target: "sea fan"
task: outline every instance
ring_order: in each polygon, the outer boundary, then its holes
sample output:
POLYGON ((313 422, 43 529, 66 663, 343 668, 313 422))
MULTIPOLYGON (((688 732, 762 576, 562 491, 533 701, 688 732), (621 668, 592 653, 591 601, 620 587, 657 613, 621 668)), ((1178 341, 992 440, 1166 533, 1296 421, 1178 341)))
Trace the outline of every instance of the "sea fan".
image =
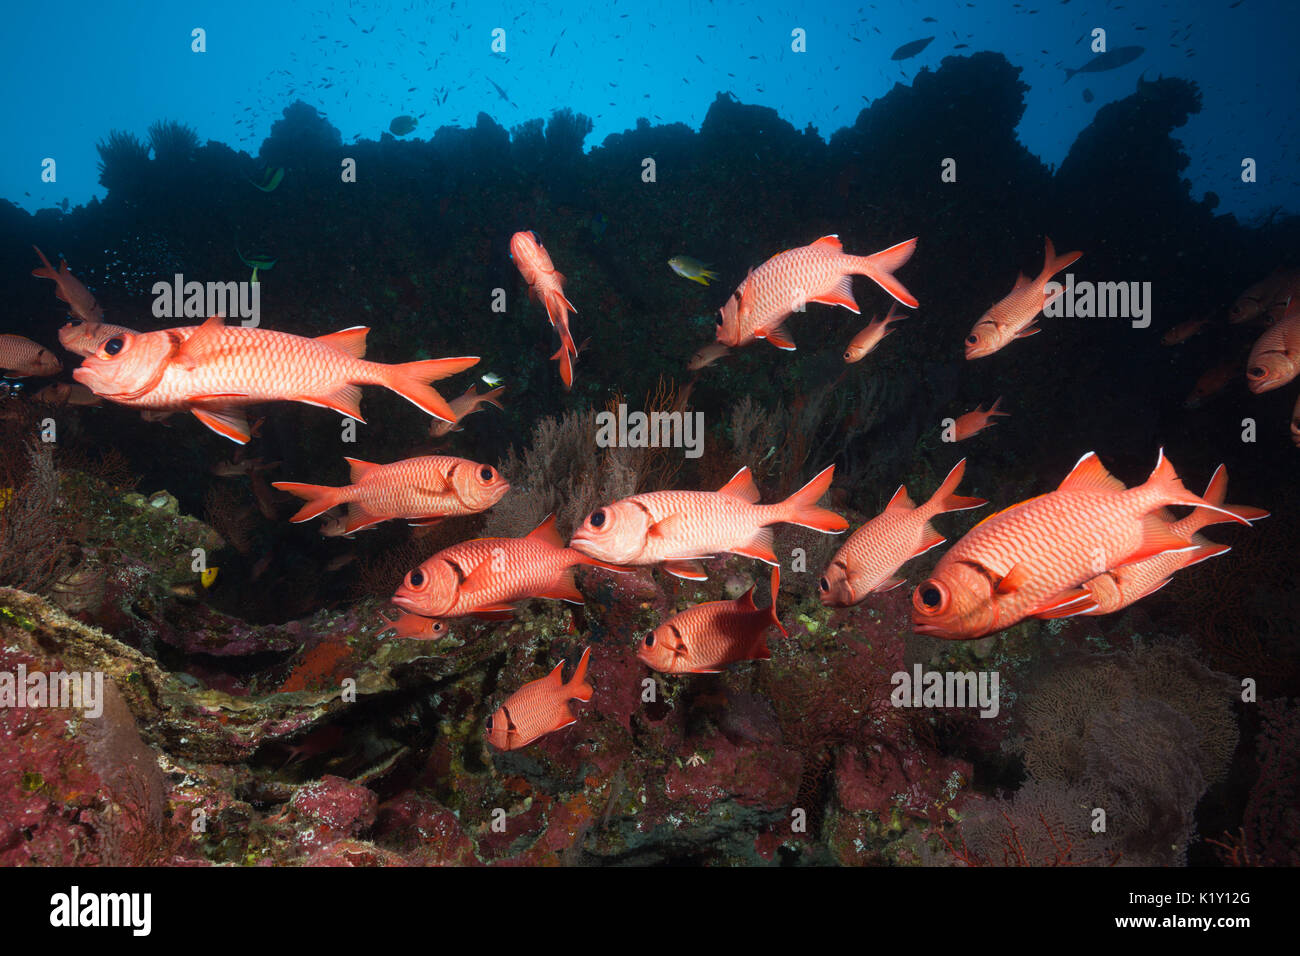
POLYGON ((175 121, 165 120, 156 122, 149 127, 149 144, 153 150, 155 160, 164 163, 182 162, 189 159, 199 146, 199 139, 196 131, 191 127, 175 121))
POLYGON ((105 141, 97 143, 96 148, 100 156, 98 167, 100 184, 111 191, 129 188, 142 182, 148 173, 148 147, 133 134, 118 130, 112 130, 105 141))

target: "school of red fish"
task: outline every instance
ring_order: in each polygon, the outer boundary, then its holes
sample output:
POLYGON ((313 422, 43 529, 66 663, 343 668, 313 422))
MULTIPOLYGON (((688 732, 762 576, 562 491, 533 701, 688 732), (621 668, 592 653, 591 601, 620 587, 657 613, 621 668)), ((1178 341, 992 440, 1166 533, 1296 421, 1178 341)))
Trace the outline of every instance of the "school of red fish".
MULTIPOLYGON (((648 667, 661 673, 715 673, 730 664, 769 659, 768 635, 786 633, 777 612, 781 565, 773 545, 774 527, 788 523, 834 535, 850 530, 847 519, 821 506, 835 475, 831 464, 785 500, 765 503, 747 467, 717 490, 671 490, 633 495, 592 510, 566 544, 551 516, 522 538, 479 538, 446 547, 409 572, 391 600, 403 613, 388 624, 397 638, 427 639, 444 635, 450 618, 508 619, 518 603, 534 597, 584 603, 575 572, 585 566, 616 571, 649 566, 692 581, 707 578, 704 561, 730 553, 771 565, 769 604, 756 606, 753 588, 735 600, 706 602, 668 617, 642 639, 636 655, 648 667)), ((988 515, 948 549, 912 595, 913 630, 947 640, 972 640, 999 632, 1023 620, 1113 613, 1160 589, 1174 574, 1230 549, 1200 534, 1208 524, 1250 524, 1268 513, 1250 506, 1226 505, 1227 473, 1220 465, 1202 496, 1188 491, 1161 449, 1148 481, 1130 489, 1108 472, 1093 451, 1084 455, 1057 488, 988 515), (1167 509, 1192 508, 1180 519, 1167 509)), ((324 407, 361 423, 361 385, 391 389, 432 417, 430 435, 443 438, 485 405, 500 407, 501 387, 480 394, 474 386, 449 403, 430 384, 474 366, 474 355, 389 364, 365 361, 367 328, 356 327, 313 338, 227 324, 215 315, 201 325, 140 332, 104 322, 104 309, 61 259, 57 270, 37 248, 42 265, 32 275, 50 280, 71 314, 56 336, 64 349, 83 358, 72 383, 51 384, 36 397, 57 405, 91 405, 103 400, 140 410, 152 420, 183 411, 241 446, 257 433, 246 417, 246 407, 285 400, 324 407)), ((848 255, 834 234, 773 256, 750 272, 718 311, 716 339, 693 354, 687 367, 695 373, 760 338, 785 351, 796 348, 785 323, 813 302, 859 311, 852 287, 854 275, 866 276, 904 307, 919 303, 895 275, 917 250, 915 237, 869 255, 848 255)), ((270 485, 304 500, 294 523, 324 516, 323 535, 351 535, 391 519, 418 525, 484 512, 510 492, 509 482, 489 464, 430 454, 381 465, 347 457, 351 483, 339 487, 278 480, 270 485)), ((851 532, 818 579, 818 596, 829 607, 850 607, 905 583, 901 566, 947 540, 930 523, 941 514, 983 507, 988 501, 956 494, 967 464, 963 458, 920 506, 901 484, 881 513, 851 532)), ((1300 375, 1300 271, 1278 271, 1248 289, 1229 310, 1229 321, 1267 324, 1246 362, 1246 384, 1255 394, 1282 387, 1300 375)), ((570 702, 591 700, 588 647, 566 683, 561 660, 547 676, 516 688, 487 719, 486 738, 498 750, 519 749, 576 721, 570 702)), ((1034 279, 1019 274, 1010 292, 983 314, 963 342, 967 361, 987 357, 1041 330, 1036 320, 1057 295, 1047 284, 1083 254, 1057 255, 1049 237, 1042 270, 1034 279)), ((535 233, 521 230, 510 239, 511 257, 559 338, 559 377, 571 389, 580 348, 574 345, 565 281, 535 233)), ((0 368, 10 377, 58 375, 62 361, 36 341, 0 334, 0 368)), ((842 357, 850 365, 873 353, 904 317, 892 307, 851 339, 842 357)), ((1007 415, 998 399, 946 422, 945 441, 967 441, 1007 415)), ((261 460, 237 460, 214 467, 217 475, 249 474, 272 516, 261 460)), ((1202 331, 1211 320, 1203 316, 1170 329, 1161 340, 1174 347, 1202 331)), ((1192 397, 1199 403, 1227 383, 1224 373, 1211 369, 1192 397)), ((1300 446, 1300 400, 1289 429, 1300 446)))

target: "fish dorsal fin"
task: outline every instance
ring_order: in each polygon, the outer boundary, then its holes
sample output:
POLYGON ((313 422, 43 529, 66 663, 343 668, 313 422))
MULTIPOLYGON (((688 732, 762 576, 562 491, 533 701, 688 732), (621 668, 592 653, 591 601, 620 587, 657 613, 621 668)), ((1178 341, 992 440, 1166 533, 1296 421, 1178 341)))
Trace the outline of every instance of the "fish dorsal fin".
POLYGON ((886 505, 886 510, 893 509, 898 509, 913 510, 916 506, 908 494, 905 485, 900 485, 899 487, 886 505))
POLYGON ((377 464, 349 457, 345 457, 345 461, 349 464, 350 470, 350 482, 356 483, 363 479, 367 473, 378 466, 377 464))
POLYGON ((364 358, 366 351, 366 337, 370 328, 358 326, 316 337, 315 341, 329 346, 359 359, 364 358))
POLYGON ((550 514, 535 528, 525 536, 525 540, 542 541, 559 548, 564 548, 565 544, 556 527, 556 519, 554 514, 550 514))
POLYGON ((1033 282, 1029 277, 1022 273, 1018 273, 1018 275, 1012 290, 1014 292, 1023 288, 1031 284, 1033 282))
POLYGON ((754 600, 755 585, 751 585, 746 593, 736 600, 737 606, 737 610, 744 612, 750 612, 757 611, 757 606, 754 600))
POLYGON ((1126 486, 1106 470, 1095 452, 1089 452, 1082 457, 1063 481, 1057 490, 1066 491, 1113 492, 1126 490, 1126 486))
POLYGON ((760 497, 759 491, 753 480, 752 474, 748 466, 743 466, 717 493, 736 497, 751 504, 757 503, 760 497))
POLYGON ((821 237, 810 245, 816 248, 820 251, 830 251, 838 253, 842 253, 842 244, 836 233, 821 237))
POLYGON ((188 370, 193 370, 204 359, 220 347, 221 341, 221 333, 224 329, 224 316, 211 316, 188 337, 179 347, 175 356, 175 361, 188 370))
POLYGON ((558 689, 564 687, 563 674, 563 670, 565 661, 561 659, 543 680, 545 687, 558 689))
POLYGON ((999 582, 995 591, 1000 594, 1007 594, 1019 589, 1031 579, 1025 564, 1016 564, 999 582))

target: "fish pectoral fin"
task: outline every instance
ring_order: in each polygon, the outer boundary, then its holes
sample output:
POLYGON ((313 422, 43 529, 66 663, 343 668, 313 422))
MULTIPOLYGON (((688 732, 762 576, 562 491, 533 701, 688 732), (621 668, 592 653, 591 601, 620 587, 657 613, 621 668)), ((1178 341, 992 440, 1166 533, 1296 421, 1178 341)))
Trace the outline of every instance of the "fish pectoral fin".
POLYGON ((1065 618, 1095 610, 1098 606, 1091 592, 1081 587, 1075 587, 1059 593, 1028 612, 1029 616, 1045 619, 1065 618))
POLYGON ((546 590, 538 592, 536 596, 541 598, 566 601, 570 603, 581 605, 586 602, 576 583, 575 569, 571 567, 565 570, 554 584, 546 590))
POLYGON ((796 347, 789 333, 783 326, 779 326, 771 330, 760 329, 754 332, 755 337, 765 339, 771 344, 780 349, 792 352, 796 347))
POLYGON ((1013 337, 1017 338, 1023 338, 1031 336, 1041 331, 1041 327, 1035 323, 1028 326, 1019 332, 1013 337))
POLYGON ((680 578, 698 581, 707 580, 707 575, 700 561, 693 559, 671 559, 664 562, 662 566, 666 572, 680 578))
POLYGON ((204 358, 209 357, 221 348, 221 333, 224 329, 224 318, 220 316, 211 316, 177 348, 173 361, 189 371, 196 368, 204 358))
POLYGON ((647 537, 667 538, 684 532, 686 519, 680 514, 674 513, 665 517, 651 526, 647 531, 647 537))
POLYGON ((443 520, 444 516, 428 516, 424 517, 411 519, 407 521, 408 526, 415 527, 430 527, 443 520))
MULTIPOLYGON (((246 444, 251 436, 248 422, 242 409, 233 405, 214 404, 209 406, 202 406, 191 404, 190 410, 201 423, 221 435, 239 444, 246 444)), ((194 398, 195 402, 203 400, 194 398)), ((224 396, 217 396, 218 400, 224 396)))
POLYGON ((995 591, 1000 594, 1007 594, 1017 590, 1024 586, 1029 581, 1029 572, 1025 565, 1017 563, 999 582, 995 591))
POLYGON ((808 301, 826 305, 843 307, 855 313, 860 313, 860 309, 857 304, 852 292, 852 277, 845 274, 831 291, 809 298, 808 301))
POLYGON ((733 553, 758 560, 774 566, 779 564, 773 550, 773 532, 771 526, 760 529, 753 539, 745 545, 737 547, 731 549, 733 553))
POLYGON ((874 588, 871 593, 883 593, 894 589, 904 584, 906 579, 900 576, 887 578, 874 588))

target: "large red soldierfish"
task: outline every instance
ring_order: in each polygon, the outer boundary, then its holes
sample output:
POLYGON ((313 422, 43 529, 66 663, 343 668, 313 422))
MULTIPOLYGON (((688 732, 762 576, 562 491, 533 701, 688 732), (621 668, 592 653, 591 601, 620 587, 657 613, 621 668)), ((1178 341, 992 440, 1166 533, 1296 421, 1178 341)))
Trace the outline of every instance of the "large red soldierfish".
POLYGON ((1255 343, 1248 359, 1246 372, 1248 389, 1257 394, 1275 389, 1291 381, 1300 371, 1300 297, 1297 297, 1288 307, 1280 320, 1265 331, 1255 343))
POLYGON ((274 482, 273 487, 290 493, 308 502, 289 520, 296 523, 310 520, 337 506, 347 505, 348 511, 344 534, 351 534, 386 520, 405 519, 414 524, 428 524, 445 517, 479 513, 496 504, 509 489, 509 485, 491 466, 453 457, 441 456, 423 456, 382 465, 349 458, 351 485, 333 487, 291 482, 274 482))
POLYGON ((35 342, 16 334, 0 334, 0 371, 11 377, 45 377, 58 374, 62 369, 61 361, 47 349, 35 342))
MULTIPOLYGON (((1083 584, 1097 606, 1086 614, 1099 615, 1118 611, 1155 592, 1168 583, 1174 573, 1230 550, 1229 546, 1215 543, 1197 533, 1204 527, 1230 520, 1221 512, 1198 508, 1176 522, 1168 511, 1160 513, 1162 520, 1170 521, 1175 535, 1188 537, 1193 544, 1188 548, 1171 550, 1109 571, 1083 584)), ((1202 497, 1211 504, 1219 506, 1245 520, 1253 521, 1269 516, 1267 511, 1249 506, 1225 505, 1227 482, 1226 468, 1220 464, 1202 497)))
POLYGON ((489 404, 499 409, 501 408, 500 395, 506 390, 504 385, 481 394, 477 392, 475 385, 471 384, 467 391, 450 402, 450 406, 455 414, 455 422, 450 422, 436 419, 431 423, 430 436, 441 437, 449 433, 461 430, 461 423, 465 417, 478 411, 483 404, 489 404))
POLYGON ((895 576, 895 572, 907 561, 932 549, 945 541, 929 522, 938 514, 980 507, 988 503, 984 498, 958 496, 955 491, 963 477, 966 463, 964 458, 956 464, 931 498, 919 507, 912 502, 904 485, 900 485, 883 512, 866 523, 852 534, 830 562, 819 582, 819 597, 824 605, 838 607, 854 606, 872 593, 887 591, 904 583, 904 578, 895 576))
POLYGON ((874 350, 884 337, 894 331, 892 326, 906 317, 897 313, 892 305, 884 319, 874 319, 851 340, 844 354, 844 361, 850 364, 858 361, 874 350))
POLYGON ((1226 515, 1229 520, 1247 523, 1245 519, 1188 491, 1162 452, 1148 481, 1130 490, 1107 472, 1093 452, 1085 455, 1055 491, 1024 501, 983 520, 943 555, 930 578, 914 590, 912 619, 915 631, 950 640, 974 639, 1007 628, 1027 617, 1053 618, 1085 613, 1095 607, 1095 600, 1080 585, 1107 570, 1191 545, 1188 535, 1176 533, 1159 512, 1167 506, 1181 505, 1206 508, 1226 515))
POLYGON ((1269 321, 1275 321, 1283 312, 1291 299, 1300 295, 1300 270, 1288 270, 1278 269, 1246 290, 1234 303, 1229 312, 1229 321, 1234 324, 1251 321, 1263 316, 1269 321))
POLYGON ((562 600, 577 604, 585 603, 575 579, 575 568, 582 565, 604 567, 608 566, 566 546, 556 530, 554 516, 549 516, 524 538, 483 538, 462 542, 439 551, 408 574, 393 596, 393 603, 404 610, 426 617, 441 618, 472 616, 493 620, 510 617, 513 603, 534 597, 562 600))
POLYGON ((1001 396, 988 408, 980 406, 975 410, 966 413, 954 419, 952 441, 959 442, 967 439, 987 428, 997 424, 990 420, 996 416, 1007 416, 1011 414, 1000 410, 1001 396))
POLYGON ((135 408, 172 411, 189 410, 206 426, 237 443, 247 443, 251 433, 242 406, 271 401, 296 401, 328 408, 361 422, 359 385, 379 385, 392 390, 434 417, 454 421, 455 414, 444 399, 428 384, 476 364, 478 357, 443 358, 391 365, 364 361, 367 328, 357 327, 314 338, 257 328, 225 327, 221 317, 213 316, 201 326, 115 336, 107 341, 74 372, 74 378, 106 399, 135 408))
POLYGON ((1047 305, 1063 294, 1063 289, 1048 295, 1045 288, 1054 275, 1081 258, 1082 252, 1073 252, 1057 257, 1051 239, 1046 238, 1044 269, 1034 280, 1020 273, 1011 292, 993 306, 978 320, 965 340, 965 356, 968 360, 986 356, 998 351, 1015 339, 1031 336, 1041 329, 1034 322, 1047 305))
POLYGON ((87 322, 96 323, 103 319, 103 310, 98 304, 94 296, 69 270, 66 261, 60 260, 60 268, 56 271, 38 247, 33 246, 44 266, 32 271, 33 276, 51 279, 56 283, 56 297, 68 304, 71 313, 87 322))
POLYGON ((661 563, 670 574, 701 581, 707 577, 699 560, 729 551, 777 565, 772 548, 772 524, 791 523, 829 533, 840 533, 848 527, 844 517, 816 505, 830 487, 834 470, 832 464, 783 502, 767 505, 757 504, 760 495, 748 467, 743 468, 718 491, 664 491, 635 495, 593 511, 573 537, 571 546, 594 558, 618 565, 651 565, 661 563))
POLYGON ((761 337, 784 351, 796 348, 784 326, 785 321, 796 310, 811 302, 845 307, 856 313, 860 311, 852 293, 852 275, 865 275, 902 303, 914 309, 919 303, 893 274, 911 258, 916 246, 916 238, 911 239, 869 256, 846 255, 837 236, 827 235, 806 246, 783 251, 752 270, 720 310, 716 334, 717 341, 732 348, 741 347, 761 337))
POLYGON ((532 231, 520 231, 513 235, 510 242, 511 255, 530 290, 530 294, 543 303, 551 323, 559 335, 561 342, 560 348, 551 358, 560 362, 561 377, 566 388, 571 387, 573 379, 573 365, 578 353, 569 328, 568 320, 569 312, 578 312, 563 293, 564 275, 556 270, 548 253, 532 231))
POLYGON ((739 599, 702 603, 672 616, 646 636, 637 652, 638 659, 660 673, 718 673, 725 665, 742 661, 770 659, 765 636, 770 627, 776 626, 784 636, 788 634, 775 613, 780 580, 780 566, 773 566, 771 573, 771 606, 759 610, 753 599, 753 586, 739 599))
POLYGON ((91 322, 78 318, 74 318, 59 329, 58 335, 61 345, 66 349, 82 357, 94 355, 107 340, 122 334, 140 334, 134 330, 102 322, 91 322))
POLYGON ((570 710, 569 700, 590 701, 593 695, 593 688, 586 680, 590 655, 590 647, 584 651, 571 679, 566 684, 562 677, 564 662, 560 662, 546 677, 527 683, 511 695, 487 720, 487 740, 496 749, 508 751, 524 747, 545 735, 572 725, 577 719, 570 710))

